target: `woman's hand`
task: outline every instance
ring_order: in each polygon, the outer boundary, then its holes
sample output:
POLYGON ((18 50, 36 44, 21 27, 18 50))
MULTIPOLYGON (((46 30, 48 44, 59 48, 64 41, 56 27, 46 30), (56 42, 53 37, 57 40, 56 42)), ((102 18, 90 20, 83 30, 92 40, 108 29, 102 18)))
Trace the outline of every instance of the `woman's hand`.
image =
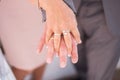
MULTIPOLYGON (((60 43, 59 57, 60 63, 60 67, 62 68, 66 67, 67 63, 67 48, 63 39, 63 36, 60 43)), ((55 55, 54 44, 54 39, 55 38, 51 37, 48 43, 48 49, 47 47, 48 51, 47 54, 47 60, 46 58, 47 63, 51 63, 55 55)), ((72 41, 72 45, 71 58, 72 63, 77 63, 78 59, 77 45, 76 41, 74 40, 72 36, 71 37, 72 41)), ((40 53, 45 43, 45 34, 46 36, 45 32, 46 34, 46 29, 45 29, 42 35, 38 49, 38 53, 40 53)))
POLYGON ((73 12, 63 1, 64 0, 47 0, 49 1, 43 0, 43 2, 41 2, 42 8, 45 9, 46 13, 46 34, 45 41, 47 45, 52 35, 54 38, 54 46, 56 54, 59 55, 58 53, 59 53, 60 46, 61 36, 65 37, 64 38, 65 44, 67 48, 68 54, 70 57, 71 55, 72 47, 72 43, 71 34, 77 43, 81 43, 80 36, 79 32, 77 28, 77 24, 75 16, 73 12))
POLYGON ((51 63, 53 58, 56 52, 60 59, 60 65, 61 67, 65 67, 67 62, 67 58, 66 60, 67 55, 71 56, 71 59, 73 63, 76 63, 78 60, 77 47, 77 43, 81 43, 80 36, 79 32, 77 28, 77 24, 75 16, 72 10, 61 0, 48 0, 48 1, 43 3, 41 2, 42 9, 43 8, 46 12, 46 18, 44 34, 42 35, 38 51, 39 52, 41 51, 44 44, 47 44, 48 48, 47 61, 49 63, 51 63))

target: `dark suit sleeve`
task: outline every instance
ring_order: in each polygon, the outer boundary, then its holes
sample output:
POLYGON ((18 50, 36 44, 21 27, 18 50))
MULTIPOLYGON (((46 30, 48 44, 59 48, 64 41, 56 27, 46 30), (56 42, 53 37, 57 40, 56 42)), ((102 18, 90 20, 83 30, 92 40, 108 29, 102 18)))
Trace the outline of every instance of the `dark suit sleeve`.
POLYGON ((72 9, 75 14, 77 14, 79 8, 81 3, 81 0, 64 0, 65 3, 72 9))
POLYGON ((73 0, 63 0, 73 11, 76 15, 77 11, 73 2, 73 0))
POLYGON ((109 29, 112 34, 118 37, 120 37, 120 0, 103 0, 103 5, 106 19, 107 23, 109 29))

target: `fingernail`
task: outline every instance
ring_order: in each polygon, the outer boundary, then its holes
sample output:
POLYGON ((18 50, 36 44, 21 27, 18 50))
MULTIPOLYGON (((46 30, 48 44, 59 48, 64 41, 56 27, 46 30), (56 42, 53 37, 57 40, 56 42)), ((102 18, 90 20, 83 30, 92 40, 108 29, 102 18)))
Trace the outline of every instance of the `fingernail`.
POLYGON ((63 61, 60 66, 61 68, 65 68, 66 65, 63 61))
POLYGON ((79 61, 76 59, 72 59, 72 63, 77 63, 79 61))
POLYGON ((47 59, 47 63, 50 64, 51 63, 51 59, 47 59))
POLYGON ((68 51, 68 57, 71 57, 71 52, 73 51, 68 51))
POLYGON ((69 55, 68 53, 68 57, 71 57, 70 53, 69 55))
POLYGON ((83 42, 80 40, 79 39, 78 44, 81 44, 83 42))

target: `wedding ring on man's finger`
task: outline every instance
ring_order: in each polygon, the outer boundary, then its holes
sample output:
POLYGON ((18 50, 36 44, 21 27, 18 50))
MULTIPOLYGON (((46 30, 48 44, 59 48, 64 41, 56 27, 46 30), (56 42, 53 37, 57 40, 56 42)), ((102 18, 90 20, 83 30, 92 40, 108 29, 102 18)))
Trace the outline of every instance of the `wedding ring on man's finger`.
POLYGON ((64 30, 62 31, 64 36, 65 35, 66 35, 70 33, 70 30, 64 30))

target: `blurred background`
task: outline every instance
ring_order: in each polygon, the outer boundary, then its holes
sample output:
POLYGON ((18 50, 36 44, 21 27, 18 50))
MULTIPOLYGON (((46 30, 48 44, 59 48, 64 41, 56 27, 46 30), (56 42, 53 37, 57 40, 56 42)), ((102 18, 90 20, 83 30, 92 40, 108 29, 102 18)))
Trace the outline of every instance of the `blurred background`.
MULTIPOLYGON (((75 70, 73 65, 70 60, 71 59, 68 59, 68 63, 67 67, 62 69, 62 68, 59 67, 59 59, 58 58, 54 58, 54 62, 53 60, 52 64, 48 64, 45 71, 43 78, 43 80, 57 80, 62 78, 62 79, 71 77, 77 75, 77 74, 76 70, 75 70)), ((119 59, 118 65, 117 65, 113 80, 120 80, 120 61, 119 59)), ((30 80, 32 76, 30 75, 28 75, 25 80, 30 80)), ((0 50, 0 55, 2 53, 0 50)), ((4 69, 3 71, 5 71, 4 69)))
MULTIPOLYGON (((54 62, 53 60, 52 64, 48 64, 45 71, 43 78, 43 80, 57 80, 63 78, 67 78, 77 75, 77 71, 75 70, 74 66, 71 62, 69 58, 68 59, 68 64, 66 68, 62 69, 59 67, 59 58, 54 58, 54 62)), ((24 13, 24 14, 23 18, 25 18, 24 20, 28 21, 27 20, 24 16, 27 16, 27 18, 31 17, 27 15, 29 14, 26 12, 29 12, 30 13, 32 8, 32 12, 34 12, 35 10, 35 14, 33 15, 36 15, 36 13, 39 17, 39 10, 35 7, 34 7, 27 3, 27 0, 25 3, 25 0, 20 0, 15 3, 18 3, 16 6, 18 10, 16 10, 17 13, 17 11, 19 12, 24 13), (21 6, 21 4, 24 5, 24 6, 21 6), (25 7, 28 6, 30 7, 25 7), (20 7, 24 7, 22 8, 20 7), (24 9, 24 12, 23 10, 24 9)), ((1 8, 1 14, 3 10, 3 13, 9 12, 10 14, 11 12, 14 17, 14 13, 16 12, 8 11, 7 11, 9 7, 9 10, 11 9, 11 6, 14 6, 7 3, 7 1, 10 1, 12 4, 12 1, 15 2, 16 0, 0 0, 1 1, 3 2, 0 4, 1 8)), ((120 61, 119 61, 117 66, 116 69, 113 80, 120 80, 120 61)), ((26 78, 26 80, 30 80, 31 76, 32 75, 28 75, 26 78)), ((3 53, 1 52, 0 52, 1 55, 3 53)), ((18 17, 18 15, 15 16, 18 17)), ((19 17, 18 20, 20 20, 19 17)), ((32 14, 34 13, 31 13, 31 15, 32 14)), ((6 70, 1 70, 4 71, 6 70)), ((19 15, 21 15, 20 13, 19 15)), ((69 80, 71 80, 70 78, 69 80)), ((14 8, 13 9, 14 11, 14 8)))

